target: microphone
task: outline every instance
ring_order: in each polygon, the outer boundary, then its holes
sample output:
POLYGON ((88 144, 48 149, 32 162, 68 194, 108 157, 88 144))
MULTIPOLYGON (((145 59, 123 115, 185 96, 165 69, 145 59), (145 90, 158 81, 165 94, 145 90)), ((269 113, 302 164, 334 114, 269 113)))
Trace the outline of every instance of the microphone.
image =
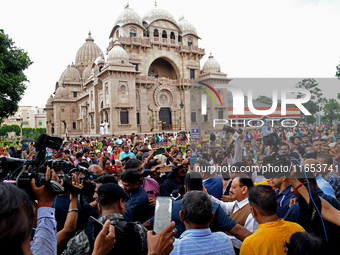
POLYGON ((243 129, 239 128, 241 129, 235 130, 237 131, 233 134, 232 138, 233 140, 230 145, 232 145, 239 137, 242 133, 243 131, 243 129))
POLYGON ((175 201, 179 199, 181 196, 181 194, 177 191, 179 190, 173 190, 171 194, 171 197, 173 197, 175 201))

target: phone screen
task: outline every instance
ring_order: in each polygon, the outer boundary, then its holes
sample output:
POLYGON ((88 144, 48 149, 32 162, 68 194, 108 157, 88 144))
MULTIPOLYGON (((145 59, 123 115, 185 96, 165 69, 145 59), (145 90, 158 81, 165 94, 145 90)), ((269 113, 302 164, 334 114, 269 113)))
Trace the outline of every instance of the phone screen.
POLYGON ((198 158, 197 157, 193 157, 189 159, 189 164, 195 164, 195 163, 198 158))
POLYGON ((165 166, 161 168, 160 169, 160 173, 171 172, 172 168, 172 167, 170 164, 169 166, 165 166))
POLYGON ((164 148, 160 148, 156 150, 155 155, 157 155, 165 153, 165 149, 164 148))
POLYGON ((173 206, 173 201, 174 201, 172 197, 164 197, 160 196, 156 198, 155 208, 154 225, 154 232, 157 233, 161 232, 162 230, 170 224, 172 220, 173 206))

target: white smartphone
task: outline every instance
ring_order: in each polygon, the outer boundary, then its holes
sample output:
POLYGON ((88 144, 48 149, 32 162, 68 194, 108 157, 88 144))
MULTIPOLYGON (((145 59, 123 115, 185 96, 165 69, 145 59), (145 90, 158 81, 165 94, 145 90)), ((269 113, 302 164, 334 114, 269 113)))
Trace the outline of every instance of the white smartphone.
POLYGON ((160 196, 156 198, 155 206, 155 210, 154 223, 153 229, 155 233, 159 233, 160 232, 171 223, 172 220, 173 206, 174 199, 171 197, 164 197, 160 196))

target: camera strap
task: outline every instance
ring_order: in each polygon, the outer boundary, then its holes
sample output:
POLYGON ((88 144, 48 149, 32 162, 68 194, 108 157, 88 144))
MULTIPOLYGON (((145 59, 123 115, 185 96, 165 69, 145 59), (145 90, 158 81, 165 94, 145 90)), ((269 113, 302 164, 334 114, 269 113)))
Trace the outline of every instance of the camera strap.
MULTIPOLYGON (((306 231, 312 233, 316 233, 319 237, 322 232, 323 239, 325 239, 325 237, 322 222, 320 217, 315 207, 313 202, 310 200, 309 205, 301 196, 298 201, 299 202, 300 210, 300 216, 299 221, 301 222, 297 222, 300 224, 304 227, 306 231)), ((321 212, 321 201, 319 196, 313 191, 311 191, 312 197, 319 211, 321 212)))

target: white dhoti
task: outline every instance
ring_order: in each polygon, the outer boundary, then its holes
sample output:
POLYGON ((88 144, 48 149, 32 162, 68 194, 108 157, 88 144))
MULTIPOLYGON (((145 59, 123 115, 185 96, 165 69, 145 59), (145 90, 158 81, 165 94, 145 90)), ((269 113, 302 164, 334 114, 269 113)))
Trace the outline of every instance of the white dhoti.
POLYGON ((103 124, 100 124, 100 134, 103 135, 104 133, 104 128, 103 124))
POLYGON ((106 121, 103 125, 104 129, 104 134, 107 135, 108 133, 108 124, 106 121))

